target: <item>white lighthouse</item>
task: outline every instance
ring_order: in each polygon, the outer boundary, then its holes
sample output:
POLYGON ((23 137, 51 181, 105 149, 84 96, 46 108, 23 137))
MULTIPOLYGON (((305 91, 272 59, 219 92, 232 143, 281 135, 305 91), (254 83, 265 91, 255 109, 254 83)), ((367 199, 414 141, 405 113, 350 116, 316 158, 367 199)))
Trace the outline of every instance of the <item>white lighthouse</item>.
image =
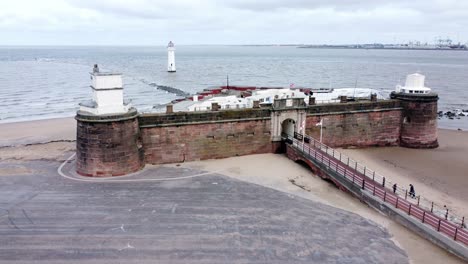
POLYGON ((167 48, 168 52, 168 72, 176 72, 175 59, 175 47, 172 41, 170 41, 167 48))

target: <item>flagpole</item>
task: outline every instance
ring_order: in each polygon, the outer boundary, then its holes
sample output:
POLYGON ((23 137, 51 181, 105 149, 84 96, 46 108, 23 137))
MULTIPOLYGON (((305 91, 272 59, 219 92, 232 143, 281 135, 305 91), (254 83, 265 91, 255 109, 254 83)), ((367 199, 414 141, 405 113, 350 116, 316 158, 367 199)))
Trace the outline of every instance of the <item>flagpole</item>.
POLYGON ((323 123, 323 119, 321 119, 320 122, 320 143, 322 143, 322 131, 323 123))

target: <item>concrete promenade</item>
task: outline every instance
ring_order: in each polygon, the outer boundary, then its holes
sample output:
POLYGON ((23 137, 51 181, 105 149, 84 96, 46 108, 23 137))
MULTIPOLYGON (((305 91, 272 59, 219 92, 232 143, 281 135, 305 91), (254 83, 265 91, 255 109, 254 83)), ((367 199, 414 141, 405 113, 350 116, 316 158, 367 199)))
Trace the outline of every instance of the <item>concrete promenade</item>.
MULTIPOLYGON (((73 179, 61 177, 57 172, 58 162, 46 161, 29 161, 21 164, 25 167, 24 172, 17 171, 14 175, 0 177, 0 263, 332 263, 409 263, 406 253, 394 244, 387 231, 363 217, 319 203, 257 185, 243 182, 215 173, 208 173, 194 169, 177 167, 153 166, 136 175, 107 179, 78 178, 74 173, 73 161, 63 168, 64 175, 73 179)), ((8 161, 0 161, 0 167, 7 169, 16 164, 8 161)))

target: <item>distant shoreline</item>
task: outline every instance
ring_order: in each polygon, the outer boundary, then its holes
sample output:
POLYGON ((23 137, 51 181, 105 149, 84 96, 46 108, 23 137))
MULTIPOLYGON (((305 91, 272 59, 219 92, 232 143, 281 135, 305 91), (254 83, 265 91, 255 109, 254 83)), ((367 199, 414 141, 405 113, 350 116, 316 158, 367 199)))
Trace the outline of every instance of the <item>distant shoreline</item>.
POLYGON ((449 49, 443 48, 445 49, 435 48, 409 48, 411 47, 405 48, 401 48, 381 47, 354 47, 327 45, 323 45, 311 46, 305 45, 303 46, 297 46, 297 48, 310 49, 349 49, 370 50, 418 50, 439 51, 468 51, 468 49, 453 49, 447 48, 449 49))

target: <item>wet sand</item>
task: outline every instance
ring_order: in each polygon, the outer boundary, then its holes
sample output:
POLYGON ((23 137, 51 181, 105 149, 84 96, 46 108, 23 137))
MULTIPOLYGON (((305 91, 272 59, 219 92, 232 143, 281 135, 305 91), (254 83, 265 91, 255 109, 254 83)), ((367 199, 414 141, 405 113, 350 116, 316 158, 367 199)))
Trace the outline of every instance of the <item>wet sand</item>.
MULTIPOLYGON (((311 174, 309 170, 289 160, 284 155, 264 154, 216 160, 200 161, 184 163, 179 166, 210 171, 223 170, 218 173, 248 182, 254 183, 323 203, 355 213, 371 220, 388 229, 393 236, 396 244, 401 246, 407 253, 412 263, 463 263, 462 261, 368 207, 349 195, 336 189, 333 185, 311 174)), ((468 133, 454 131, 440 130, 440 149, 430 150, 414 150, 399 148, 360 149, 344 150, 356 160, 362 159, 365 163, 387 176, 387 172, 398 181, 405 179, 416 185, 416 191, 428 197, 443 197, 449 206, 455 206, 461 211, 465 211, 467 207, 463 200, 467 188, 464 184, 462 175, 463 163, 453 169, 451 175, 443 178, 437 177, 437 173, 426 167, 429 163, 435 168, 439 164, 451 164, 462 152, 466 152, 468 133), (429 175, 433 176, 420 179, 421 175, 429 175), (439 183, 442 187, 434 188, 435 183, 439 183), (454 187, 457 191, 447 192, 454 187)), ((0 160, 8 161, 17 164, 39 159, 63 160, 65 151, 74 150, 75 121, 70 118, 8 124, 0 124, 0 160), (51 143, 47 141, 57 141, 51 143)), ((14 176, 16 170, 4 171, 2 175, 14 176)), ((165 166, 178 166, 174 164, 165 166)))
POLYGON ((56 119, 52 119, 33 121, 0 124, 0 147, 21 145, 42 143, 46 143, 52 141, 74 141, 76 138, 76 120, 73 118, 58 118, 56 119))

